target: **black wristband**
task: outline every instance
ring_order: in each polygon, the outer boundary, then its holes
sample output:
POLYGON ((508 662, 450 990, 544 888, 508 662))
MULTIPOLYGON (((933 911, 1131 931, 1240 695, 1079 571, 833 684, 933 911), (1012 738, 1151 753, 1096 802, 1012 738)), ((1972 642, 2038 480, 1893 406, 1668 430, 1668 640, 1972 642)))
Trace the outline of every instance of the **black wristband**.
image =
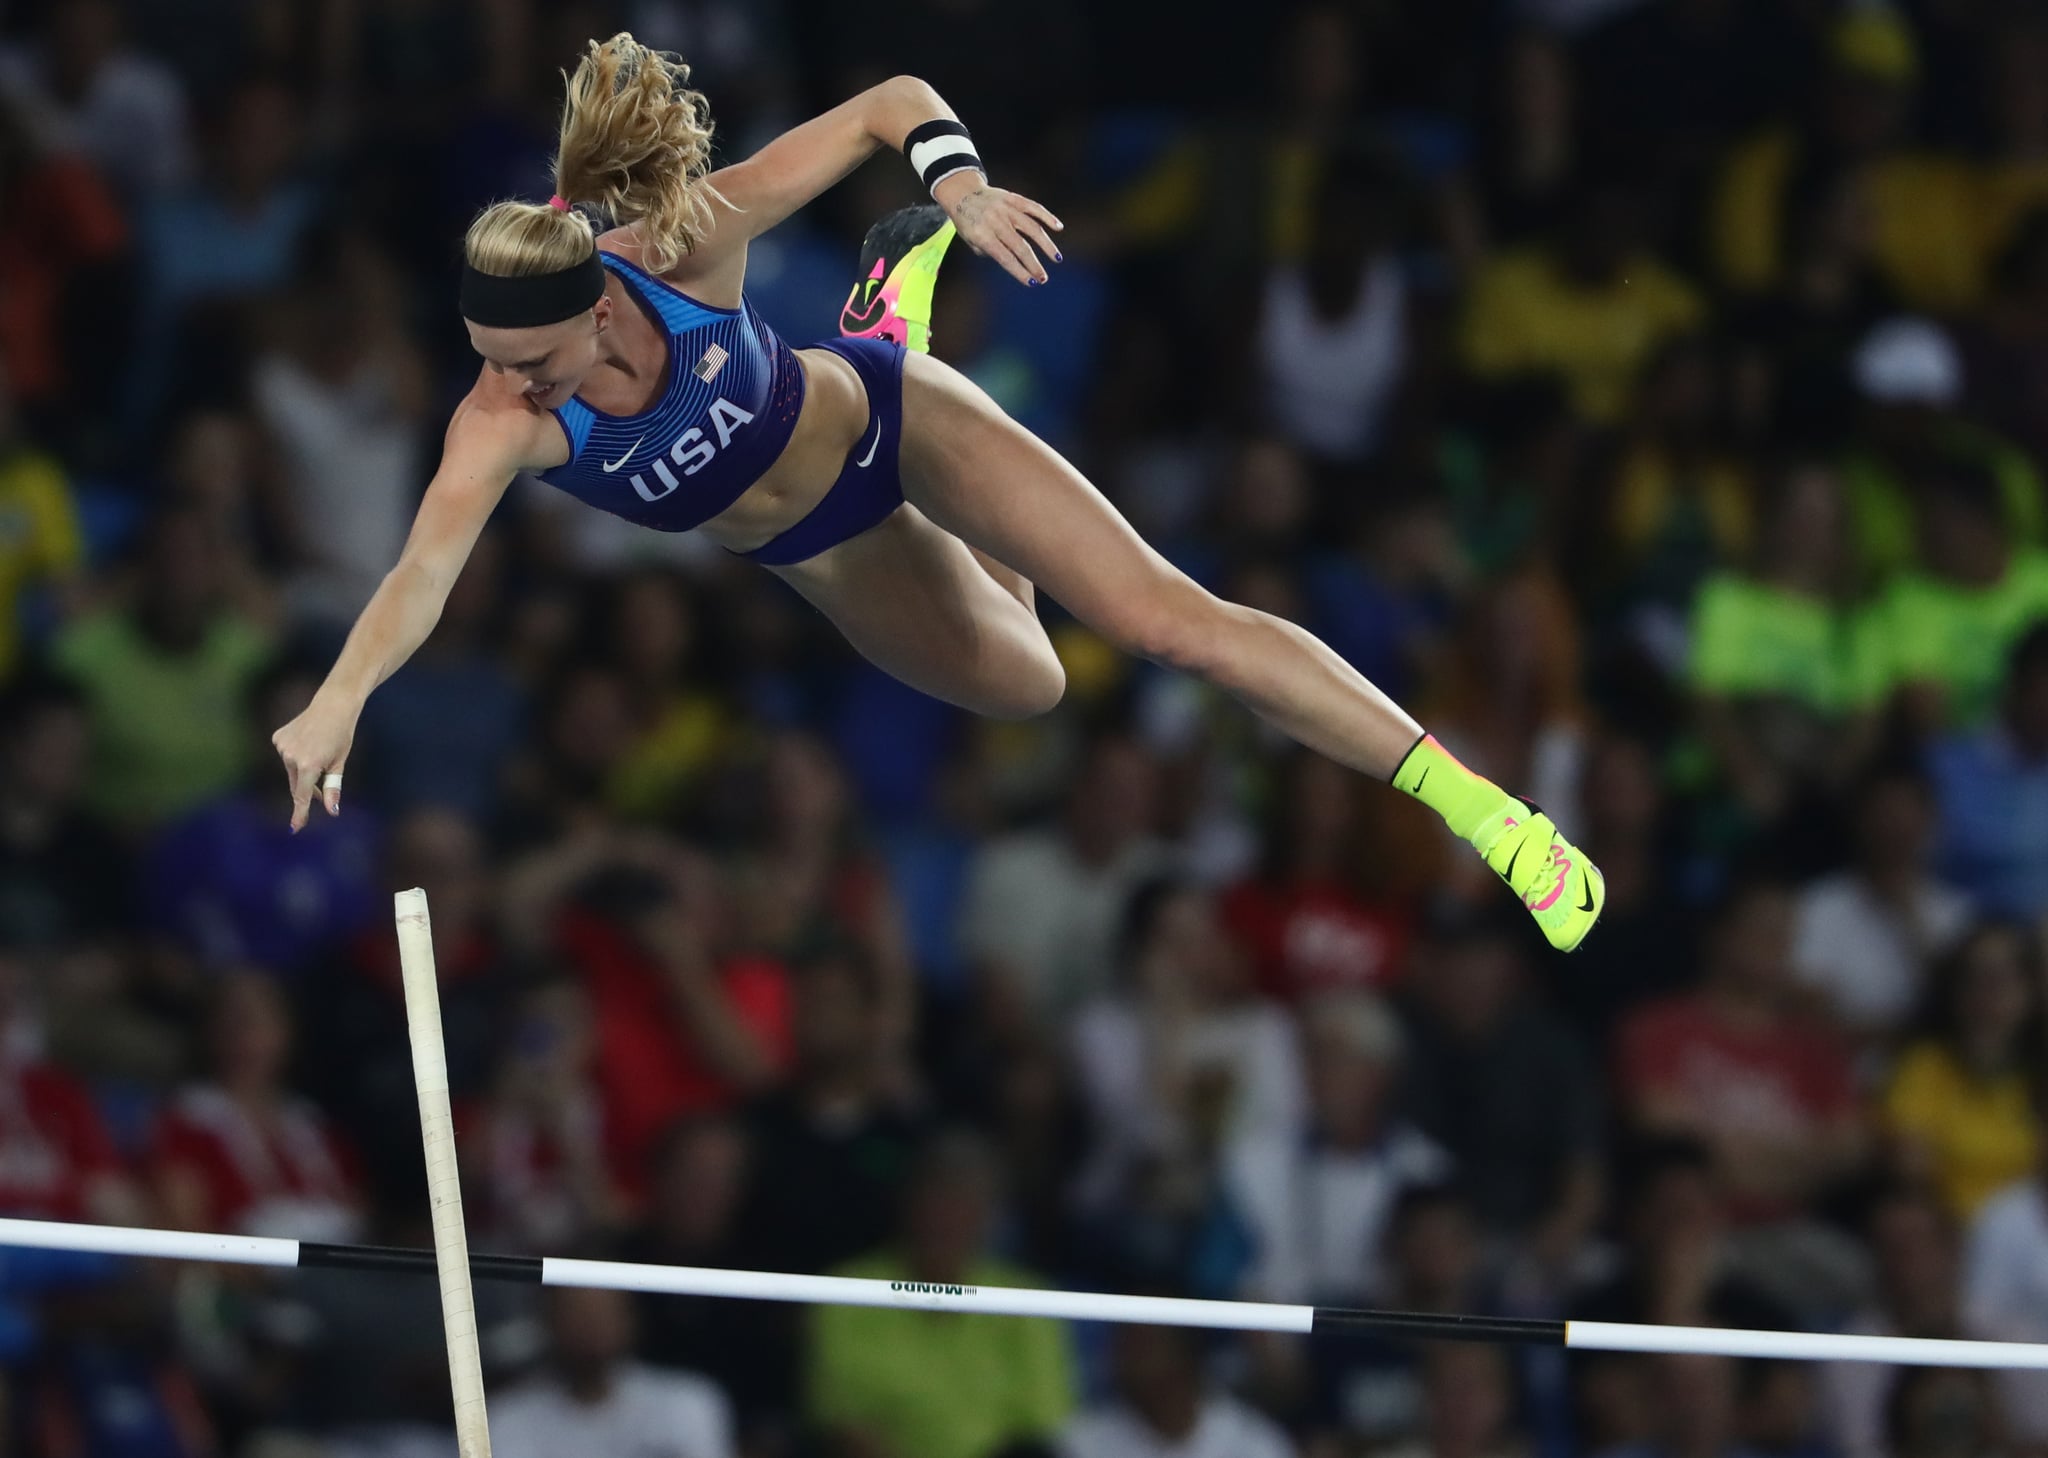
POLYGON ((987 176, 966 126, 952 119, 935 119, 921 124, 910 132, 904 141, 904 154, 929 192, 944 178, 956 172, 970 169, 987 176))

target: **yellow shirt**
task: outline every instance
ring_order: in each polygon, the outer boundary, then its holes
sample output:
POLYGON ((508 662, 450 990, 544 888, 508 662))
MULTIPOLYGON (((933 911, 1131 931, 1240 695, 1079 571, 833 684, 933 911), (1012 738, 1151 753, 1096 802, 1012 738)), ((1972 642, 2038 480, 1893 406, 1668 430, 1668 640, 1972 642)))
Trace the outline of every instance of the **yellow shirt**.
POLYGON ((78 568, 83 554, 80 533, 65 477, 56 463, 46 456, 27 452, 0 458, 0 680, 11 671, 19 651, 20 630, 18 600, 23 590, 41 580, 69 575, 78 568))
POLYGON ((623 756, 606 785, 606 798, 612 809, 625 818, 643 821, 659 820, 679 806, 692 783, 712 762, 730 738, 730 716, 716 699, 701 695, 678 695, 623 756))
POLYGON ((1577 411, 1590 422, 1611 423, 1624 412, 1639 371, 1664 343, 1697 327, 1706 312, 1697 293, 1672 270, 1648 255, 1633 259, 1610 285, 1586 286, 1566 276, 1546 252, 1531 249, 1506 252, 1483 267, 1476 277, 1463 328, 1463 353, 1471 370, 1487 377, 1540 372, 1562 377, 1577 411))
POLYGON ((1916 1140, 1932 1152, 1936 1182, 1952 1212, 1961 1220, 1969 1219, 1988 1196, 2035 1169, 2039 1129, 2030 1108, 2024 1074, 2015 1071, 1990 1080, 1981 1080, 1962 1069, 1947 1048, 1938 1044, 1923 1042, 1910 1045, 1900 1058, 1883 1098, 1883 1116, 1890 1131, 1916 1140))
MULTIPOLYGON (((1931 153, 1904 153, 1876 159, 1862 169, 1859 179, 1873 229, 1873 250, 1881 273, 1909 306, 1944 311, 1969 305, 1981 295, 1984 281, 1984 191, 1980 175, 1962 160, 1931 153)), ((1755 136, 1734 151, 1718 180, 1710 221, 1712 254, 1723 282, 1737 293, 1764 292, 1780 282, 1790 240, 1785 236, 1788 190, 1799 159, 1799 142, 1792 132, 1778 128, 1755 136)))
MULTIPOLYGON (((911 1308, 819 1307, 812 1312, 808 1415, 823 1426, 872 1432, 896 1458, 987 1458, 1009 1443, 1028 1438, 1050 1439, 1065 1423, 1075 1407, 1075 1379, 1064 1325, 1052 1321, 923 1311, 911 1308)), ((882 1280, 908 1280, 907 1268, 894 1256, 870 1256, 834 1274, 882 1280)), ((1038 1284, 1020 1270, 985 1261, 972 1272, 969 1282, 978 1286, 1028 1286, 1038 1284)))

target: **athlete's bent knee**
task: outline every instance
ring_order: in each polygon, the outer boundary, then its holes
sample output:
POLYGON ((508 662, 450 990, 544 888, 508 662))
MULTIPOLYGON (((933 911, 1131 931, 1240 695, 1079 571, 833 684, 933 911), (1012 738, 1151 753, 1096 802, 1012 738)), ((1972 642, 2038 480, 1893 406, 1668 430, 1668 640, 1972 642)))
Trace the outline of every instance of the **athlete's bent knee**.
POLYGON ((1057 657, 1049 649, 1042 655, 1035 655, 1022 670, 988 686, 975 710, 984 717, 1002 720, 1024 720, 1050 712, 1062 699, 1066 683, 1064 670, 1057 657))

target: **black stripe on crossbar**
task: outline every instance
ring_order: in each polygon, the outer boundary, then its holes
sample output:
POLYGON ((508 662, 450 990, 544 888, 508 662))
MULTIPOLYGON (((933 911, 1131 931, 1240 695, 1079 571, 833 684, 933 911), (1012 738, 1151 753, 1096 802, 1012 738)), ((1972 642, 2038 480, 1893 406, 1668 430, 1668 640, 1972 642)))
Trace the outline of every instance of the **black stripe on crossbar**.
MULTIPOLYGON (((299 1247, 298 1266, 365 1271, 379 1271, 415 1274, 436 1272, 436 1258, 431 1250, 346 1245, 301 1241, 299 1247)), ((543 1278, 543 1263, 540 1257, 470 1254, 471 1279, 540 1284, 543 1278)))
POLYGON ((1312 1334, 1321 1335, 1348 1332, 1412 1338, 1475 1341, 1502 1341, 1563 1346, 1568 1338, 1565 1321, 1468 1315, 1396 1312, 1317 1307, 1313 1313, 1312 1334))

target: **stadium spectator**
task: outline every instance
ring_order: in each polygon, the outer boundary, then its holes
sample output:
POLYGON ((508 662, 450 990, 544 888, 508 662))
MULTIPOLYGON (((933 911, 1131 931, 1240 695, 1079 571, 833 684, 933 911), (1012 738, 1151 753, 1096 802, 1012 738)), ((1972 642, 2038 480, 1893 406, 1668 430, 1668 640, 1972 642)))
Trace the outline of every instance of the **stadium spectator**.
POLYGON ((305 119, 299 94, 282 75, 244 74, 217 92, 202 123, 203 156, 196 180, 153 203, 139 220, 142 284, 135 334, 137 354, 124 390, 126 426, 136 436, 159 424, 164 411, 219 400, 225 382, 241 378, 253 333, 253 312, 269 292, 285 284, 321 207, 319 193, 301 173, 305 119))
POLYGON ((1579 181, 1549 243, 1505 251, 1485 261, 1474 279, 1462 327, 1462 351, 1466 367, 1485 380, 1530 373, 1557 377, 1569 388, 1573 409, 1589 424, 1612 424, 1622 417, 1639 374, 1663 344, 1700 326, 1707 310, 1694 288, 1646 248, 1643 194, 1623 178, 1591 177, 1579 181))
POLYGON ((1771 826, 1797 802, 1839 786, 1866 755, 1884 682, 1874 649, 1850 612, 1847 550, 1840 483, 1834 474, 1815 464, 1788 471, 1777 487, 1750 567, 1714 573, 1703 582, 1692 607, 1685 674, 1702 734, 1723 785, 1756 823, 1771 826))
POLYGON ((753 1157, 744 1217, 747 1245, 767 1269, 820 1273, 876 1247, 890 1234, 914 1156, 932 1119, 896 1039, 885 1025, 890 1013, 881 977, 855 946, 817 948, 792 967, 791 1058, 786 1081, 750 1105, 744 1118, 753 1157))
POLYGON ((1909 763, 1872 771, 1851 798, 1855 806, 1851 865, 1808 884, 1798 896, 1791 954, 1795 978, 1819 995, 1827 1015, 1855 1039, 1887 1041, 1897 1035, 1926 990, 1929 962, 1949 950, 1970 922, 1971 909, 1966 897, 1931 874, 1936 805, 1926 777, 1909 763))
POLYGON ((1989 912, 2029 921, 2048 910, 2048 620, 2032 626, 2009 657, 2001 711, 1996 721, 1973 733, 1943 737, 1931 747, 1928 762, 1942 813, 1938 863, 1955 885, 1989 912))
MULTIPOLYGON (((806 1405, 810 1418, 828 1432, 875 1451, 931 1458, 992 1458, 1012 1442, 1051 1438, 1071 1417, 1075 1403, 1075 1377, 1064 1331, 1055 1325, 974 1315, 940 1315, 905 1306, 893 1308, 818 1308, 811 1314, 806 1405)), ((1035 1286, 1033 1275, 985 1255, 999 1196, 997 1171, 985 1146, 969 1136, 948 1132, 927 1143, 908 1182, 898 1243, 840 1268, 840 1275, 938 1285, 1035 1286)))
POLYGON ((1293 1025, 1281 1010, 1249 987, 1242 957, 1220 930, 1211 897, 1189 885, 1165 878, 1140 884, 1124 910, 1116 950, 1122 985, 1078 1009, 1072 1024, 1072 1055, 1094 1142, 1076 1194, 1084 1206, 1118 1220, 1134 1205, 1133 1191, 1152 1184, 1207 1183, 1203 1175, 1220 1152, 1244 1145, 1294 1145, 1304 1121, 1304 1075, 1293 1025))
POLYGON ((154 1135, 150 1159, 159 1206, 176 1228, 343 1242, 359 1233, 361 1203, 349 1158, 319 1110, 287 1090, 284 1080, 294 1035, 288 1007, 272 980, 253 971, 223 980, 215 990, 208 1016, 208 1079, 181 1089, 154 1135))
POLYGON ((1561 826, 1578 826, 1589 713, 1581 692, 1582 639, 1561 584, 1548 568, 1532 567, 1506 573, 1476 588, 1465 601, 1429 697, 1432 733, 1479 772, 1509 776, 1561 826))
POLYGON ((0 49, 0 90, 34 117, 39 129, 91 161, 123 195, 152 199, 186 181, 193 163, 185 84, 171 67, 131 42, 123 22, 123 8, 113 0, 80 0, 50 9, 36 43, 0 49))
POLYGON ((276 450, 293 532, 293 569, 286 584, 303 619, 319 624, 347 625, 373 593, 405 541, 422 467, 422 428, 430 386, 423 357, 406 330, 406 301, 391 261, 360 228, 317 236, 296 262, 294 278, 277 306, 271 341, 252 361, 249 390, 256 416, 276 450))
POLYGON ((1577 1036, 1531 999, 1520 928, 1481 922, 1441 927, 1426 942, 1426 956, 1406 994, 1410 1012, 1403 1108, 1419 1130, 1446 1150, 1460 1171, 1460 1184, 1486 1236, 1511 1258, 1524 1260, 1562 1291, 1603 1207, 1602 1142, 1604 1115, 1596 1082, 1577 1036), (1541 1104, 1530 1101, 1526 1089, 1545 1090, 1541 1104))
POLYGON ((1902 1368, 1894 1379, 1887 1407, 1886 1436, 1892 1458, 1934 1458, 1953 1453, 2009 1451, 2016 1436, 1997 1393, 1996 1375, 1973 1369, 1902 1368))
POLYGON ((90 747, 88 709, 77 688, 48 674, 23 673, 12 678, 0 707, 0 865, 0 944, 49 954, 106 943, 131 929, 134 918, 128 851, 103 819, 85 804, 90 747))
POLYGON ((1359 876, 1359 841, 1363 824, 1358 803, 1361 786, 1348 770, 1303 750, 1286 760, 1266 814, 1260 863, 1253 875, 1229 889, 1218 905, 1226 926, 1250 957, 1259 988, 1267 995, 1293 1005, 1345 987, 1384 992, 1404 972, 1407 929, 1395 908, 1378 903, 1359 876))
MULTIPOLYGON (((1333 1435, 1373 1453, 1414 1441, 1431 1427, 1445 1393, 1439 1384, 1433 1392, 1430 1369, 1433 1346, 1363 1333, 1340 1344, 1314 1344, 1304 1355, 1290 1348, 1255 1347, 1254 1354, 1268 1368, 1263 1385, 1281 1396, 1306 1387, 1294 1401, 1273 1402, 1311 1436, 1311 1448, 1333 1435)), ((1486 1262, 1472 1210, 1453 1184, 1416 1184, 1399 1194, 1381 1239, 1380 1256, 1389 1274, 1382 1298, 1391 1309, 1424 1312, 1501 1309, 1501 1292, 1485 1273, 1486 1262)), ((1484 1414, 1492 1396, 1486 1385, 1494 1374, 1482 1373, 1471 1394, 1481 1430, 1502 1414, 1484 1414)))
POLYGON ((1866 1135, 1845 1049, 1828 1029, 1800 1019, 1788 1000, 1791 899, 1781 887, 1761 882, 1739 887, 1724 902, 1709 950, 1701 989, 1643 1007, 1620 1030, 1618 1078, 1623 1113, 1637 1132, 1691 1135, 1709 1144, 1737 1222, 1761 1224, 1800 1220, 1835 1183, 1850 1174, 1865 1151, 1866 1135))
POLYGON ((1585 597, 1597 592, 1602 614, 1616 617, 1653 646, 1677 630, 1701 583, 1731 563, 1746 559, 1755 544, 1757 486, 1755 464, 1736 438, 1731 373, 1722 348, 1697 334, 1671 339, 1648 361, 1591 506, 1597 516, 1582 551, 1594 580, 1581 590, 1585 597))
POLYGON ((558 1289, 547 1292, 549 1362, 545 1371, 497 1397, 493 1403, 493 1450, 513 1458, 549 1458, 568 1453, 672 1452, 680 1458, 734 1458, 736 1452, 730 1403, 716 1385, 701 1376, 642 1365, 632 1359, 634 1326, 631 1296, 618 1291, 558 1289))
POLYGON ((27 640, 41 637, 55 611, 70 604, 81 584, 84 552, 73 491, 60 461, 40 447, 24 432, 4 363, 0 361, 0 527, 0 672, 0 682, 17 669, 27 640))
POLYGON ((1907 696, 1908 708, 1925 724, 1967 728, 1984 722, 1994 711, 2003 670, 2011 648, 2033 623, 2048 615, 2048 550, 2017 545, 1999 516, 1995 483, 1983 468, 1951 466, 1920 483, 1916 498, 1920 563, 1894 580, 1875 609, 1886 686, 1907 696))
POLYGON ((1828 21, 1821 72, 1800 96, 1804 116, 1761 130, 1729 151, 1713 192, 1709 239, 1716 269, 1730 292, 1754 295, 1783 278, 1791 237, 1787 222, 1799 192, 1853 177, 1870 209, 1878 260, 1888 284, 1914 308, 1951 309, 1969 303, 1977 285, 1970 239, 1969 172, 1956 158, 1919 153, 1910 145, 1909 124, 1915 87, 1922 78, 1922 61, 1910 22, 1890 7, 1858 7, 1828 21))
POLYGON ((502 638, 506 546, 501 535, 486 532, 452 589, 436 626, 403 671, 389 680, 367 704, 347 771, 367 790, 369 802, 394 819, 421 808, 446 807, 479 824, 488 823, 499 807, 507 771, 528 727, 532 698, 504 656, 502 638))
POLYGON ((268 666, 248 687, 239 721, 249 742, 241 782, 226 793, 202 803, 158 832, 149 844, 142 876, 149 926, 200 967, 254 966, 293 979, 382 913, 383 899, 375 879, 379 856, 379 821, 374 811, 358 806, 319 838, 291 835, 288 805, 265 761, 270 731, 305 707, 318 686, 319 674, 300 659, 285 657, 268 666))
POLYGON ((657 821, 681 808, 715 767, 737 729, 731 705, 704 678, 705 646, 700 599, 685 580, 672 570, 648 565, 625 577, 609 595, 604 631, 613 662, 624 680, 634 730, 633 741, 617 768, 609 794, 618 812, 637 820, 657 821))
POLYGON ((0 307, 0 371, 15 407, 39 425, 42 444, 74 445, 76 419, 95 417, 95 405, 79 397, 111 382, 93 378, 67 328, 83 323, 101 326, 100 340, 109 343, 126 338, 118 310, 94 308, 93 294, 104 289, 107 303, 119 301, 134 291, 121 266, 128 261, 130 222, 103 177, 84 159, 51 146, 37 134, 32 116, 17 102, 0 93, 0 198, 6 220, 0 224, 0 262, 10 282, 6 300, 0 307))
MULTIPOLYGON (((1963 1325, 1968 1336, 2003 1341, 2037 1341, 2048 1335, 2048 1282, 2042 1278, 2048 1259, 2048 1157, 2040 1157, 2031 1171, 1982 1203, 1967 1230, 1962 1254, 1961 1297, 1963 1325)), ((2015 1371, 1998 1374, 1999 1391, 2017 1438, 2036 1443, 2048 1438, 2048 1380, 2036 1372, 2015 1371)), ((2029 1083, 2036 1121, 2045 1115, 2043 1082, 2037 1067, 2029 1083)))
POLYGON ((1078 1413, 1059 1438, 1060 1458, 1291 1458, 1296 1450, 1282 1430, 1204 1375, 1200 1340, 1187 1330, 1123 1325, 1113 1335, 1114 1400, 1078 1413))
POLYGON ((657 837, 625 837, 597 832, 529 859, 511 874, 512 921, 533 928, 519 940, 552 951, 580 979, 591 1001, 598 1045, 597 1080, 604 1103, 604 1130, 614 1177, 631 1198, 642 1192, 648 1150, 663 1128, 682 1114, 728 1107, 773 1085, 788 1062, 792 998, 789 972, 778 959, 735 942, 735 916, 723 866, 689 847, 657 837))
MULTIPOLYGON (((1845 1332, 1950 1339, 1962 1336, 1958 1283, 1958 1234, 1953 1218, 1937 1199, 1902 1187, 1878 1198, 1866 1221, 1878 1279, 1875 1302, 1845 1323, 1845 1332)), ((1843 1458, 1884 1458, 1891 1428, 1889 1416, 1903 1372, 1868 1363, 1832 1362, 1822 1368, 1828 1426, 1843 1458)))
POLYGON ((1384 1235, 1404 1190, 1441 1181, 1451 1170, 1450 1155, 1395 1111, 1395 1086, 1406 1041, 1399 1023, 1384 1003, 1363 992, 1331 993, 1304 1010, 1310 1116, 1308 1138, 1249 1141, 1231 1150, 1227 1173, 1232 1199, 1243 1213, 1253 1240, 1253 1264, 1244 1281, 1246 1294, 1263 1300, 1354 1303, 1378 1299, 1387 1279, 1381 1260, 1384 1235))
POLYGON ((1608 1048, 1615 1027, 1633 1008, 1676 992, 1693 981, 1696 909, 1680 891, 1679 855, 1672 831, 1679 818, 1659 773, 1653 748, 1641 738, 1611 729, 1590 745, 1585 772, 1586 845, 1607 878, 1608 898, 1600 943, 1587 942, 1568 968, 1554 969, 1543 978, 1550 1001, 1591 1047, 1608 1048))
POLYGON ((565 976, 545 977, 520 991, 486 1099, 457 1117, 465 1164, 464 1187, 470 1222, 479 1243, 502 1249, 563 1253, 586 1245, 623 1222, 622 1204, 606 1163, 601 1104, 595 1077, 596 1045, 589 1002, 581 987, 565 976))
MULTIPOLYGON (((305 1087, 341 1128, 363 1165, 365 1183, 376 1199, 425 1198, 417 1132, 417 1110, 396 938, 392 925, 380 918, 334 949, 325 963, 299 982, 296 1001, 300 1026, 318 1031, 301 1049, 300 1074, 305 1087)), ((489 1087, 507 992, 506 944, 495 921, 489 863, 476 825, 449 811, 420 811, 395 824, 386 840, 380 879, 386 887, 421 887, 429 898, 452 1097, 459 1103, 483 1094, 489 1087)))
POLYGON ((227 595, 225 548, 214 528, 192 507, 172 507, 155 516, 141 537, 139 572, 126 600, 73 620, 51 645, 54 665, 79 685, 88 705, 93 735, 92 802, 110 821, 129 829, 150 829, 232 788, 246 771, 250 750, 244 735, 219 733, 220 725, 232 722, 271 650, 272 634, 267 622, 227 595))
POLYGON ((1266 413, 1278 435, 1319 461, 1356 463, 1386 454, 1410 414, 1400 407, 1418 364, 1411 320, 1413 284, 1397 246, 1403 224, 1401 186, 1386 164, 1359 158, 1335 160, 1323 173, 1314 201, 1314 223, 1304 258, 1270 272, 1264 283, 1257 323, 1257 353, 1266 413))
MULTIPOLYGON (((749 1223, 745 1201, 761 1187, 744 1125, 729 1114, 687 1115, 663 1132, 651 1151, 647 1198, 641 1216, 620 1241, 619 1255, 627 1260, 698 1267, 779 1269, 771 1247, 758 1243, 749 1223)), ((637 1299, 638 1355, 655 1366, 698 1372, 717 1382, 733 1404, 744 1447, 751 1449, 766 1435, 788 1436, 800 1398, 802 1310, 775 1303, 723 1303, 645 1294, 637 1299)))
POLYGON ((1995 514, 2014 543, 2040 546, 2044 528, 2041 465, 1964 415, 1966 377, 1956 341, 1947 328, 1929 319, 1909 316, 1888 319, 1874 326, 1857 345, 1849 361, 1856 390, 1863 403, 1841 464, 1848 492, 1852 541, 1862 588, 1880 588, 1917 561, 1919 537, 1916 506, 1927 485, 1957 471, 1989 480, 1995 485, 1995 514))
POLYGON ((1900 1051, 1883 1100, 1893 1162, 1903 1174, 1937 1189, 1954 1219, 1969 1221, 1991 1196, 2031 1169, 2039 1155, 2041 1136, 2026 1084, 2047 1036, 2037 958, 2031 939, 2018 927, 1990 921, 1974 929, 1933 969, 1917 1036, 1900 1051))
POLYGON ((1739 1439, 1738 1386, 1740 1379, 1735 1359, 1708 1355, 1661 1355, 1647 1359, 1652 1417, 1648 1441, 1606 1450, 1608 1458, 1760 1458, 1758 1452, 1739 1439))
POLYGON ((1109 982, 1117 921, 1134 887, 1166 865, 1166 850, 1151 835, 1158 793, 1156 764, 1136 742, 1116 735, 1103 735, 1092 741, 1055 825, 991 839, 975 856, 964 893, 959 934, 964 953, 976 969, 987 1018, 997 1029, 1053 1026, 1109 982))

